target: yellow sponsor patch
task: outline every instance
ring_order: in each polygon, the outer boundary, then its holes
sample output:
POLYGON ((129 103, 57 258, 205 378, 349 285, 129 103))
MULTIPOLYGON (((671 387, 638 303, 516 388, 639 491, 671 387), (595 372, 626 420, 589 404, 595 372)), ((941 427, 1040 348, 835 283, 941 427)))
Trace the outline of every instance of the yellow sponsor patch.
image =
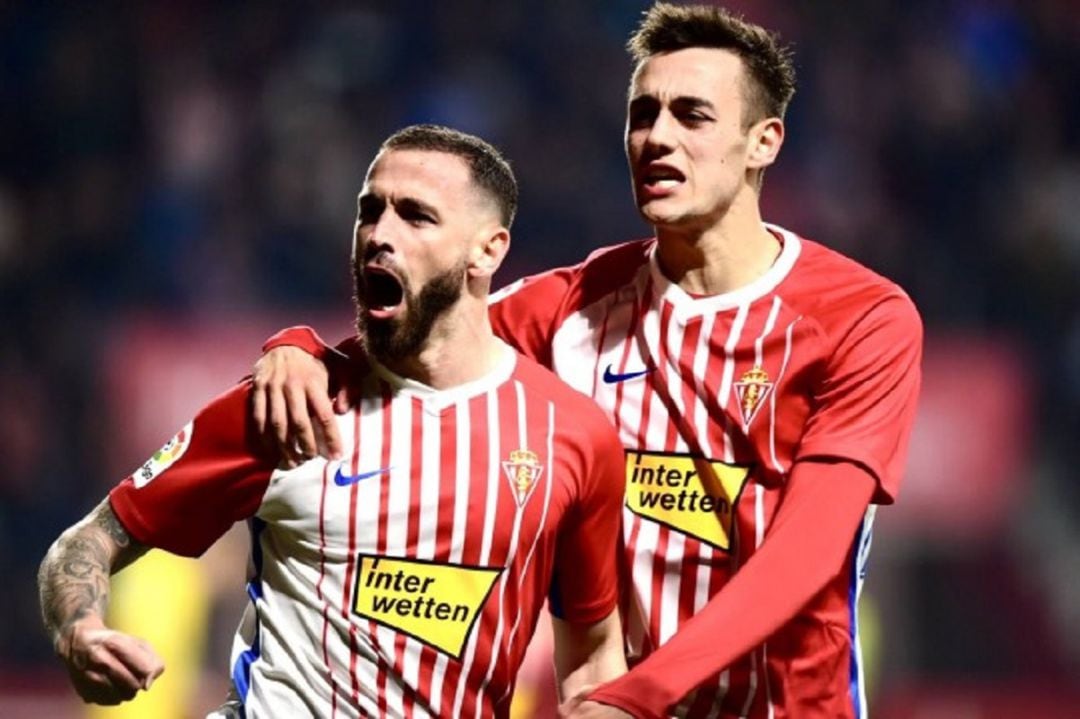
POLYGON ((353 611, 358 615, 402 632, 459 660, 464 644, 502 568, 494 569, 360 554, 358 558, 358 569, 354 593, 353 611))
POLYGON ((637 515, 656 521, 725 551, 730 551, 734 507, 749 477, 749 467, 682 455, 628 451, 626 455, 626 506, 637 515))

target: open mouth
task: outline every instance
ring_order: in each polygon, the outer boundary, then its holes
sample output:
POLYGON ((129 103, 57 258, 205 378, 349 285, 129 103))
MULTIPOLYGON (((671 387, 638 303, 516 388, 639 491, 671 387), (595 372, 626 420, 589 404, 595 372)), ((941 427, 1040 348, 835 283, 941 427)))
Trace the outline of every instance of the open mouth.
POLYGON ((685 179, 684 175, 676 169, 666 166, 651 166, 646 169, 643 178, 643 183, 646 187, 659 190, 670 189, 675 187, 685 179))
POLYGON ((400 309, 404 300, 404 288, 402 282, 392 273, 383 267, 375 265, 366 265, 363 271, 363 300, 369 314, 376 318, 388 318, 394 316, 400 309))

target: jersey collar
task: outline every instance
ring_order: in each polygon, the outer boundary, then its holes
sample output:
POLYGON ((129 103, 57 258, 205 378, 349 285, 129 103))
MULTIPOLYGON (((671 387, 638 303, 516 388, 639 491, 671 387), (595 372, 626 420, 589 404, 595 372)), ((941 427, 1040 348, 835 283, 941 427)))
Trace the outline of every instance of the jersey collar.
POLYGON ((421 400, 426 411, 438 412, 447 407, 458 402, 470 399, 496 388, 508 380, 514 372, 517 362, 517 353, 500 339, 498 345, 501 355, 494 369, 485 376, 457 386, 440 390, 415 380, 398 375, 374 359, 370 359, 372 371, 392 386, 396 392, 414 396, 421 400))
POLYGON ((801 242, 797 235, 779 226, 767 223, 765 227, 782 241, 781 252, 771 267, 763 274, 750 283, 730 292, 702 297, 694 297, 663 275, 659 267, 656 255, 657 245, 655 241, 649 251, 649 269, 658 297, 672 304, 677 316, 684 318, 724 311, 747 305, 771 293, 788 276, 801 251, 801 242))

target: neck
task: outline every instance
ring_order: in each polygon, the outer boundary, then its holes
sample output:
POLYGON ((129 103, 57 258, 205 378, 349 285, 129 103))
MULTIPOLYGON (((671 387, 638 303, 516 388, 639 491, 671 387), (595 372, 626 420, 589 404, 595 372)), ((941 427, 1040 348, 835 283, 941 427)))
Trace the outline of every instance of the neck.
POLYGON ((426 342, 416 355, 400 360, 378 360, 395 373, 438 390, 447 389, 481 379, 495 369, 503 356, 504 346, 493 334, 488 317, 486 298, 478 302, 475 298, 463 297, 460 303, 436 321, 426 342))
POLYGON ((659 267, 664 275, 690 294, 701 295, 716 295, 734 291, 754 281, 770 268, 780 253, 782 243, 763 226, 755 192, 752 197, 743 196, 742 201, 737 198, 718 221, 702 230, 673 227, 657 227, 659 267))

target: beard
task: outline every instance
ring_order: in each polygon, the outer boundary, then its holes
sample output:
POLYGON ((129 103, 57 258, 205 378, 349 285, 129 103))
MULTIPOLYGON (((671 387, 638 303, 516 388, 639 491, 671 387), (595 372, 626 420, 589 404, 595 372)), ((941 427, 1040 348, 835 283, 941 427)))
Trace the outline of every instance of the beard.
POLYGON ((464 277, 467 263, 464 259, 461 263, 434 277, 422 286, 418 292, 414 292, 405 278, 401 278, 403 285, 403 310, 395 317, 388 319, 373 319, 365 312, 363 284, 364 279, 357 267, 353 267, 354 279, 354 300, 357 309, 356 328, 367 354, 384 363, 398 361, 417 356, 430 335, 435 322, 461 299, 464 289, 464 277))

